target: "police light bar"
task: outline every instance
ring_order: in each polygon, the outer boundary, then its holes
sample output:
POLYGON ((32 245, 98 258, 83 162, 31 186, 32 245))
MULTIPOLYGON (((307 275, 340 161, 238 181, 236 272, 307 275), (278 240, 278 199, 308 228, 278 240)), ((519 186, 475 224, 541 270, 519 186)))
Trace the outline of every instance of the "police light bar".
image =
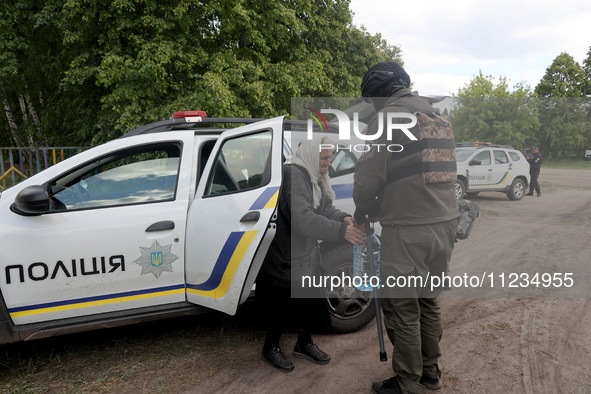
POLYGON ((177 111, 179 112, 174 112, 172 116, 172 119, 183 119, 183 118, 188 122, 201 122, 203 117, 207 117, 206 111, 177 111))

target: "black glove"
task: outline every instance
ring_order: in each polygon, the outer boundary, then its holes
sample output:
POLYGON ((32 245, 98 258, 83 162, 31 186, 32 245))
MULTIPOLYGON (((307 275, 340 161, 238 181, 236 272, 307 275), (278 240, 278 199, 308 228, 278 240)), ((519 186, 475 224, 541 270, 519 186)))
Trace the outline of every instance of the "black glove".
POLYGON ((359 208, 356 208, 354 215, 354 218, 357 224, 360 225, 364 223, 368 220, 367 213, 366 211, 359 208))

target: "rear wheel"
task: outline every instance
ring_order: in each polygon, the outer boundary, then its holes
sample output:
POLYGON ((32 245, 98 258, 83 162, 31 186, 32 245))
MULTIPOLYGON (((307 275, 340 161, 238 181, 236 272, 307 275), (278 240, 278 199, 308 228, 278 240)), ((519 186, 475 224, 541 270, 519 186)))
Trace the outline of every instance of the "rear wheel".
MULTIPOLYGON (((375 301, 374 303, 372 292, 363 292, 355 288, 352 283, 340 284, 342 285, 333 289, 327 288, 325 292, 327 298, 325 298, 330 318, 330 324, 329 329, 334 332, 340 333, 344 333, 356 331, 364 327, 374 319, 375 315, 375 301)), ((353 249, 351 245, 342 245, 328 251, 323 256, 323 261, 327 274, 331 278, 353 278, 353 249)), ((328 284, 330 286, 330 280, 328 284)))
POLYGON ((465 186, 462 180, 458 179, 457 178, 454 182, 454 188, 456 200, 458 200, 462 199, 465 193, 465 186))
POLYGON ((512 184, 507 193, 508 198, 511 200, 518 200, 522 199, 525 194, 525 191, 526 187, 525 182, 521 179, 515 179, 512 184))

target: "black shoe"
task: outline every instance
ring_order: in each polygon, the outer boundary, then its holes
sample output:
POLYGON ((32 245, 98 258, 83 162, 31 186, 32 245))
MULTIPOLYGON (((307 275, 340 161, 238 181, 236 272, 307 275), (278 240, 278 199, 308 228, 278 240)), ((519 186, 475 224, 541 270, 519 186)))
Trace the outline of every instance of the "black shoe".
POLYGON ((401 394, 403 393, 400 387, 397 377, 393 377, 389 379, 379 382, 373 383, 372 388, 372 392, 375 394, 401 394))
POLYGON ((281 350, 277 345, 268 350, 263 349, 262 354, 263 358, 276 368, 283 372, 291 372, 294 368, 294 364, 287 360, 281 350))
POLYGON ((540 191, 538 194, 537 192, 537 197, 542 197, 540 196, 542 195, 540 191))
POLYGON ((423 375, 420 380, 420 384, 422 384, 426 388, 430 390, 437 390, 441 389, 442 386, 441 381, 439 378, 431 378, 424 375, 423 375))
POLYGON ((529 192, 531 193, 524 194, 527 196, 533 196, 533 192, 529 192))
POLYGON ((322 351, 312 342, 309 343, 303 346, 297 343, 294 348, 293 356, 297 358, 303 358, 313 362, 313 363, 322 365, 326 364, 331 360, 330 356, 322 351))

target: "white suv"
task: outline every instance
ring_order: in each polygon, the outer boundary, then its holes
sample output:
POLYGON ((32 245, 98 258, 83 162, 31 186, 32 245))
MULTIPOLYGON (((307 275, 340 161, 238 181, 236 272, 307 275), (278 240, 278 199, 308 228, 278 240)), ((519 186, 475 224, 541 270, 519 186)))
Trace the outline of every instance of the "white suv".
POLYGON ((456 198, 461 199, 465 193, 474 194, 484 191, 494 191, 506 193, 510 200, 519 200, 523 197, 530 182, 529 164, 521 152, 509 146, 486 143, 456 143, 457 179, 455 183, 456 198))
MULTIPOLYGON (((282 178, 282 159, 291 153, 290 141, 283 138, 284 134, 300 133, 304 126, 278 118, 268 120, 207 118, 205 112, 176 112, 172 118, 143 126, 117 139, 80 153, 45 170, 0 193, 0 327, 0 344, 214 310, 232 314, 251 296, 256 277, 275 232, 275 209, 282 178)), ((375 318, 375 305, 370 292, 360 293, 352 285, 345 285, 327 290, 325 304, 331 318, 329 328, 336 332, 350 332, 361 328, 375 318)), ((335 151, 331 171, 338 206, 352 212, 352 177, 357 158, 352 153, 335 151)), ((327 275, 338 277, 352 273, 352 246, 344 243, 322 243, 321 250, 327 275)))

